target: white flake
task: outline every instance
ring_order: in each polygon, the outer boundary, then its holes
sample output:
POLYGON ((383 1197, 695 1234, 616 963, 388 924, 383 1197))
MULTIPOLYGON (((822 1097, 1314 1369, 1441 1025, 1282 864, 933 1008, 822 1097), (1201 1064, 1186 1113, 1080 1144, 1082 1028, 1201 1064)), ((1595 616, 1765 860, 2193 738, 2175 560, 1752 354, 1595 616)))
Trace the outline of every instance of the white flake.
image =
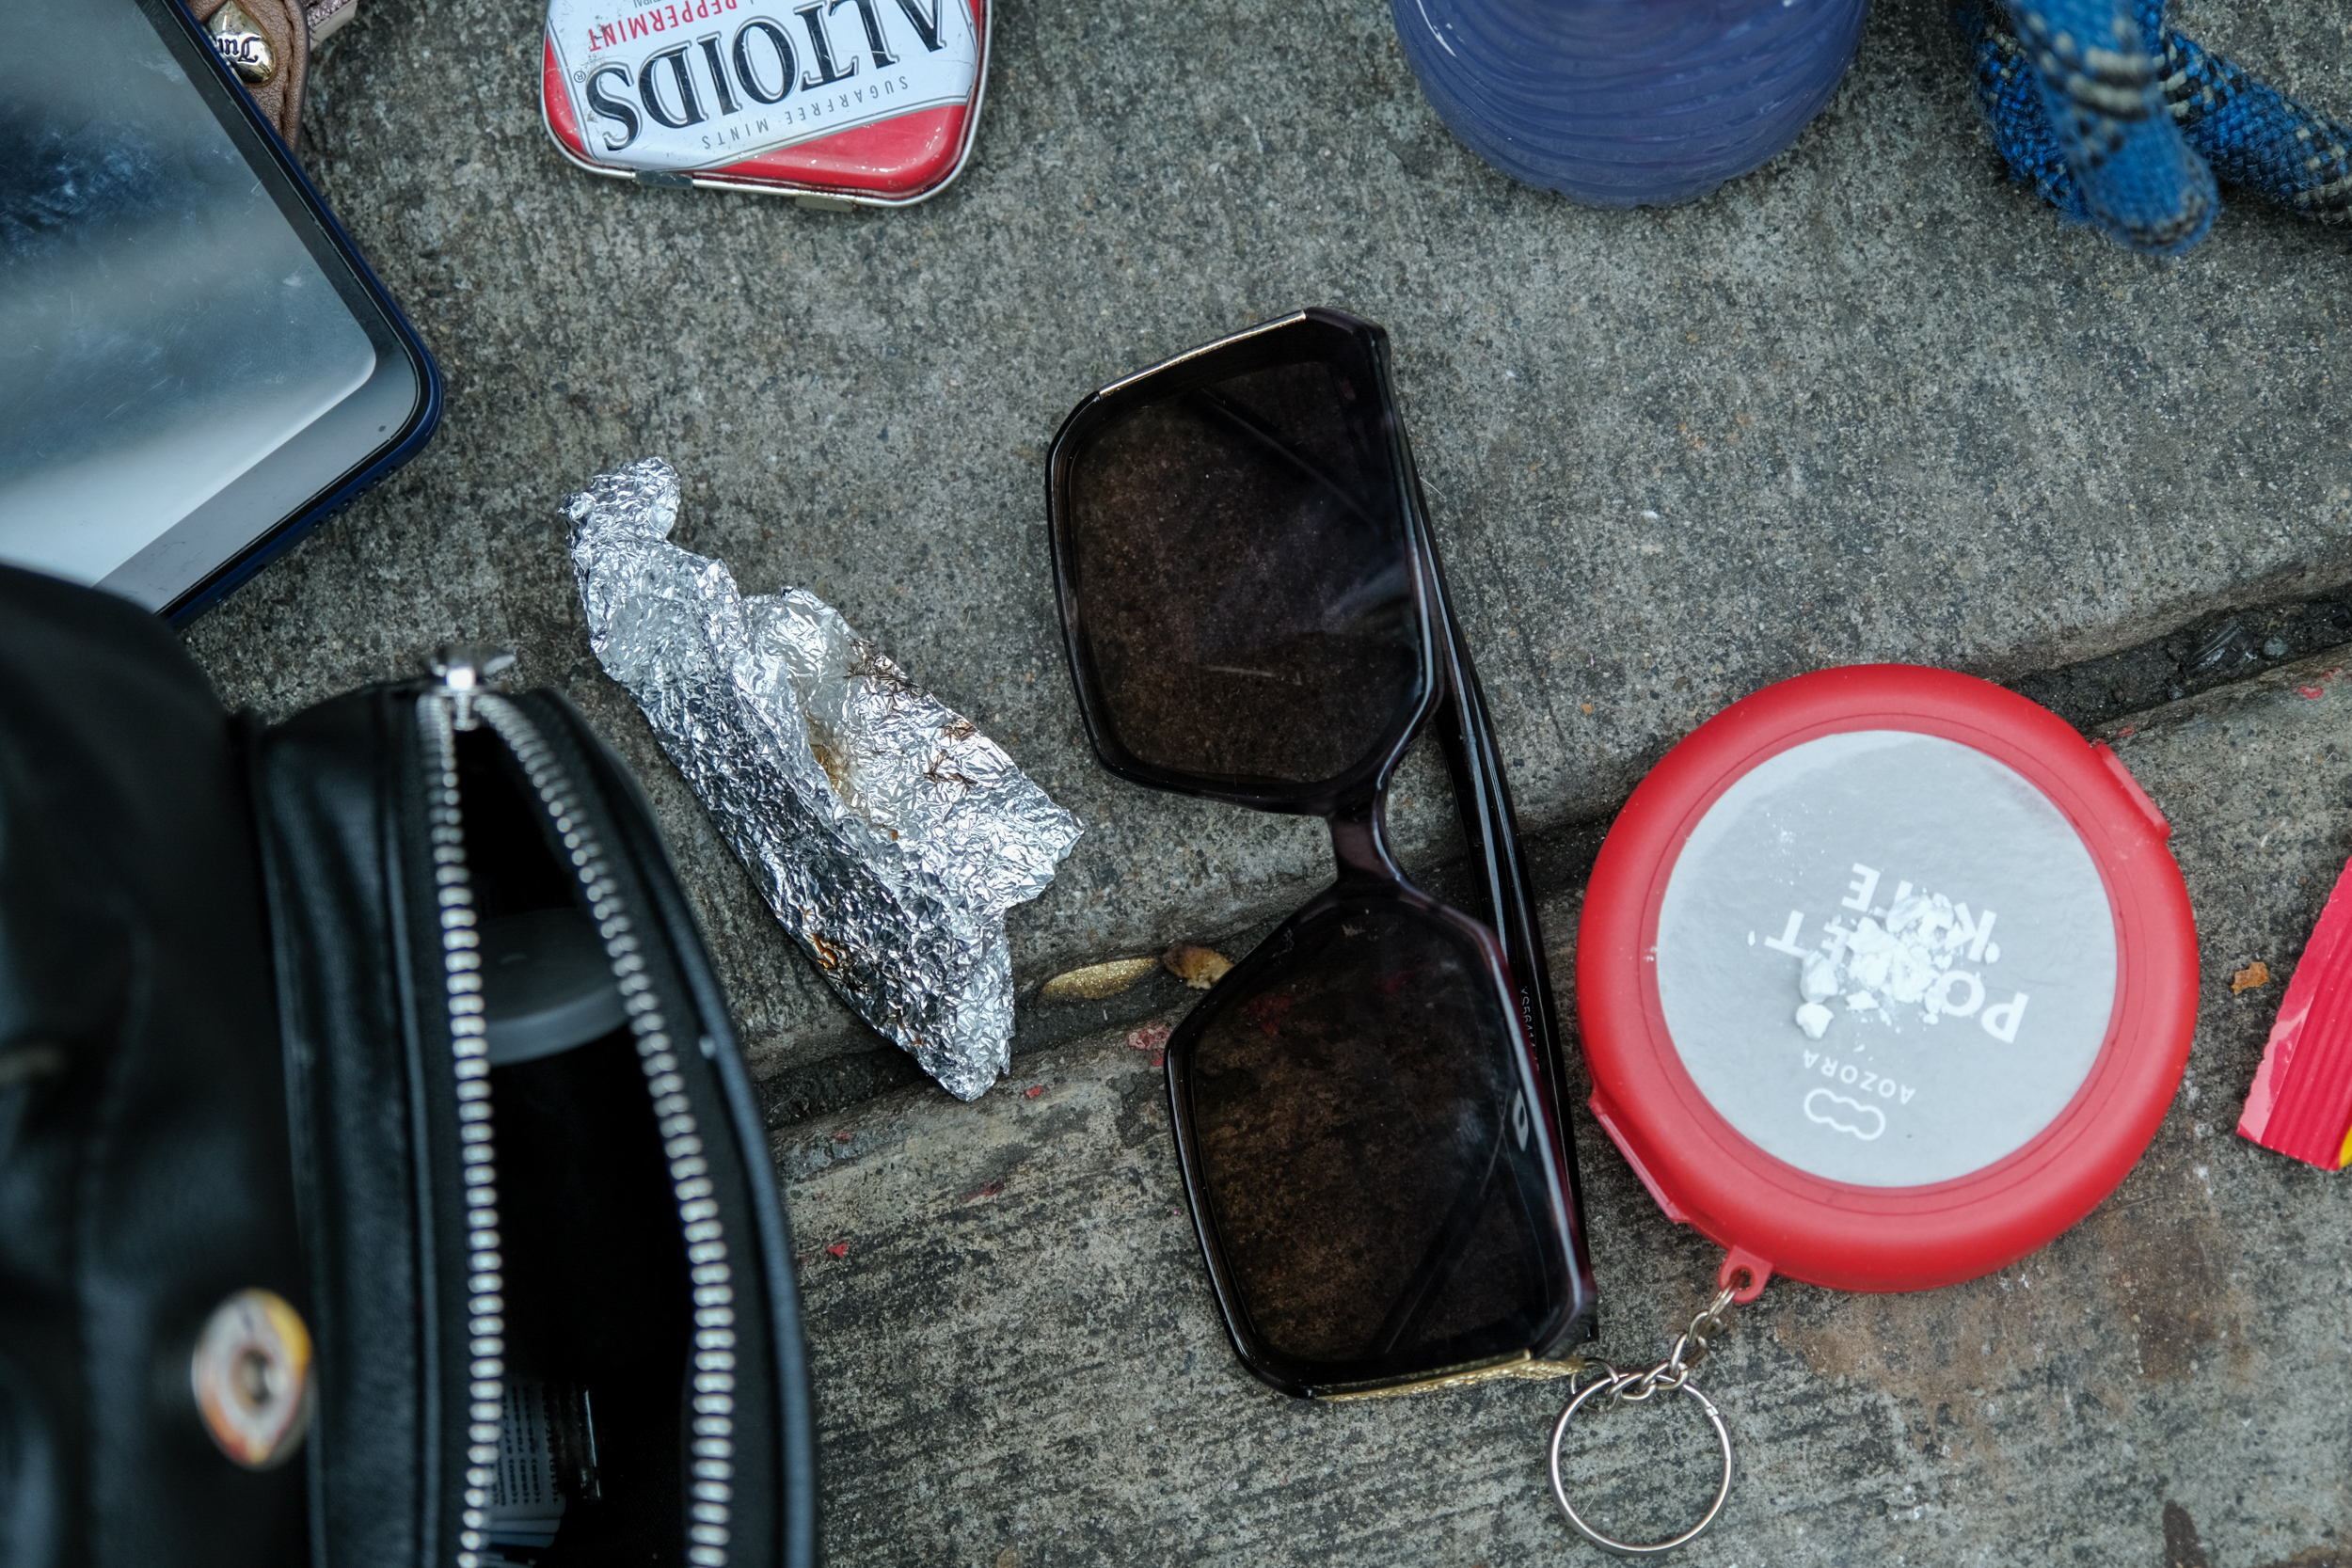
MULTIPOLYGON (((1890 907, 1856 917, 1851 927, 1833 923, 1818 947, 1802 953, 1797 985, 1803 1004, 1795 1019, 1813 1039, 1822 1037, 1808 1020, 1808 1010, 1843 994, 1850 1013, 1877 1015, 1881 1022, 1897 1023, 1897 1010, 1915 1009, 1920 1022, 1933 1025, 1946 1012, 1961 1018, 1976 1015, 1986 1000, 1986 989, 1975 969, 1975 949, 1981 948, 1983 962, 1998 960, 1999 947, 1983 940, 1994 922, 1991 911, 1976 915, 1943 894, 1917 893, 1906 881, 1898 887, 1890 907)), ((1878 879, 1875 871, 1856 884, 1848 907, 1864 907, 1878 879)), ((1822 1029, 1832 1016, 1826 1006, 1819 1006, 1822 1029)))

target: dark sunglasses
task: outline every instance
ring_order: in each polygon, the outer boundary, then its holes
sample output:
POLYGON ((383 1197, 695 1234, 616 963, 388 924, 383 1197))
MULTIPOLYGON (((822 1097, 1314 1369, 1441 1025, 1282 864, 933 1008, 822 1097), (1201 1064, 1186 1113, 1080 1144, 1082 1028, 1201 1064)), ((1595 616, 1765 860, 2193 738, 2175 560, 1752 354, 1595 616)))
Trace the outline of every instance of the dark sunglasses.
POLYGON ((1500 758, 1466 645, 1451 615, 1378 326, 1314 309, 1198 349, 1093 393, 1064 422, 1051 449, 1049 502, 1057 595, 1081 711, 1100 761, 1135 784, 1263 810, 1322 816, 1330 826, 1339 877, 1221 979, 1171 1037, 1166 1062, 1184 1180, 1216 1294, 1241 1360, 1263 1380, 1289 1393, 1340 1398, 1553 1370, 1565 1347, 1589 1336, 1595 1297, 1562 1096, 1562 1065, 1542 942, 1500 758), (1384 823, 1388 786, 1412 741, 1435 721, 1485 909, 1466 913, 1411 886, 1393 857, 1384 823))

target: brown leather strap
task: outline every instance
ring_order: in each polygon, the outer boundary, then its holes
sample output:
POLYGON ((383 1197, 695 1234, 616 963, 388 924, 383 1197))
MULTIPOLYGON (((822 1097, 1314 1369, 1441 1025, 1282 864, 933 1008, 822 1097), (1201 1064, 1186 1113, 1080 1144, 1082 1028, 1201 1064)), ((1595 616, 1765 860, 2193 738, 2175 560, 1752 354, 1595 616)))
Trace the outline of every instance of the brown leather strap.
POLYGON ((246 91, 291 148, 296 145, 311 41, 301 0, 192 0, 190 10, 206 26, 246 91))

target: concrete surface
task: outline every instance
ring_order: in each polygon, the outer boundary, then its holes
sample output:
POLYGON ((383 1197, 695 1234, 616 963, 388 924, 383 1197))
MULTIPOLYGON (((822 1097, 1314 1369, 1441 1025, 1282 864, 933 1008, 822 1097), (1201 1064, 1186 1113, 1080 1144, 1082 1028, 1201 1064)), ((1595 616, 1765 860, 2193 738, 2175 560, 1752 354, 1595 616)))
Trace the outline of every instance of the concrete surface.
MULTIPOLYGON (((1698 1565, 1949 1563, 2322 1568, 2352 1547, 2352 1195, 2229 1133, 2295 951, 2351 844, 2341 686, 2302 669, 2201 690, 2346 640, 2351 620, 2276 605, 2352 584, 2347 237, 2249 206, 2182 261, 2146 262, 2068 228, 2005 180, 1973 108, 1944 0, 1883 0, 1833 106, 1787 154, 1700 203, 1669 212, 1595 213, 1508 184, 1455 145, 1418 96, 1379 0, 1004 7, 977 158, 954 190, 912 212, 815 214, 774 200, 614 185, 564 166, 537 122, 538 9, 486 0, 375 0, 315 77, 306 154, 323 188, 450 372, 449 416, 428 452, 197 626, 188 641, 230 699, 275 712, 405 669, 448 635, 512 640, 526 681, 567 689, 639 768, 673 839, 763 1080, 818 1105, 863 1095, 872 1045, 787 942, 585 643, 556 507, 589 474, 659 451, 688 480, 683 544, 727 559, 749 592, 803 583, 1002 742, 1089 828, 1056 886, 1012 923, 1022 986, 1078 964, 1247 930, 1302 899, 1325 867, 1314 830, 1124 788, 1091 763, 1069 697, 1046 586, 1041 450, 1086 388, 1269 313, 1331 302, 1387 324, 1444 550, 1565 947, 1597 828, 1661 750, 1724 702, 1800 669, 1908 657, 2013 679, 2086 724, 2106 724, 2174 822, 2204 935, 2204 1015, 2186 1085, 2156 1144, 2114 1197, 2072 1234, 1996 1277, 1915 1297, 1862 1298, 1776 1281, 1710 1368, 1746 1466, 1722 1530, 1683 1560, 1698 1565), (2239 606, 2287 651, 2202 649, 2239 606), (2226 974, 2257 957, 2281 980, 2233 998, 2226 974)), ((1158 1074, 1112 1030, 1185 1000, 1165 980, 1108 1005, 1025 1011, 1017 1079, 970 1108, 913 1089, 777 1133, 808 1284, 834 1563, 1527 1565, 1578 1558, 1543 1492, 1540 1449, 1561 1395, 1537 1386, 1326 1409, 1284 1402, 1239 1373, 1216 1324, 1175 1182, 1158 1074)), ((1673 1232, 1589 1121, 1579 1127, 1611 1354, 1654 1354, 1712 1276, 1708 1247, 1673 1232)), ((2181 24, 2341 114, 2352 110, 2352 19, 2323 0, 2193 0, 2181 24)), ((1636 1513, 1678 1503, 1674 1475, 1634 1441, 1604 1449, 1636 1513)), ((1400 830, 1418 859, 1444 859, 1442 806, 1425 770, 1401 790, 1400 830)))
MULTIPOLYGON (((1881 4, 1846 87, 1788 153, 1702 202, 1668 212, 1593 213, 1505 182, 1454 143, 1418 96, 1380 0, 1005 7, 977 156, 957 187, 917 210, 827 215, 762 198, 615 185, 564 165, 537 120, 538 10, 483 0, 374 0, 316 74, 305 144, 319 182, 450 373, 449 416, 428 452, 197 626, 189 641, 229 697, 275 712, 397 671, 451 633, 513 641, 523 679, 566 689, 640 768, 676 845, 764 1076, 872 1047, 786 942, 585 646, 555 508, 590 473, 660 451, 688 479, 683 543, 729 560, 748 591, 804 583, 1007 746, 1090 830, 1052 891, 1013 917, 1016 972, 1025 987, 1073 964, 1249 927, 1293 904, 1324 865, 1312 829, 1122 787, 1095 768, 1077 732, 1046 588, 1041 451, 1086 388, 1269 313, 1325 301, 1386 323, 1452 576, 1532 828, 1600 818, 1665 746, 1724 701, 1801 669, 1863 658, 1918 658, 2010 677, 2139 643, 2212 611, 2352 580, 2352 412, 2332 381, 2344 362, 2346 237, 2249 206, 2185 261, 2151 263, 2061 225, 1997 168, 1942 0, 1881 4)), ((2352 24, 2322 0, 2197 1, 2182 20, 2316 101, 2352 109, 2352 24)), ((1440 832, 1425 790, 1407 789, 1402 835, 1423 847, 1440 832)))
MULTIPOLYGON (((2352 649, 2111 725, 2119 751, 2166 812, 2201 927, 2201 1023, 2185 1082, 2154 1144, 2112 1197, 2058 1242, 1993 1276, 1934 1292, 1863 1297, 1779 1279, 1737 1318, 1702 1381, 1728 1417, 1742 1468, 1722 1523, 1677 1560, 1698 1568, 1923 1564, 2180 1568, 2344 1568, 2352 1554, 2352 1190, 2231 1132, 2297 950, 2352 847, 2352 649), (2259 958, 2275 978, 2239 996, 2230 975, 2259 958)), ((1542 1454, 1565 1396, 1556 1385, 1510 1385, 1330 1407, 1285 1399, 1243 1373, 1224 1340, 1183 1203, 1160 1071, 1116 1033, 1025 1058, 1012 1085, 967 1108, 918 1090, 776 1134, 802 1262, 821 1410, 828 1556, 836 1564, 1066 1565, 1391 1563, 1449 1568, 1604 1560, 1570 1537, 1547 1491, 1542 1454)), ((1654 1360, 1711 1283, 1717 1254, 1697 1235, 1672 1228, 1587 1116, 1575 1129, 1603 1300, 1601 1351, 1622 1363, 1654 1360)), ((1706 1485, 1686 1427, 1628 1413, 1578 1477, 1630 1533, 1693 1516, 1706 1485)), ((1555 977, 1570 976, 1577 898, 1570 890, 1547 911, 1555 977)))

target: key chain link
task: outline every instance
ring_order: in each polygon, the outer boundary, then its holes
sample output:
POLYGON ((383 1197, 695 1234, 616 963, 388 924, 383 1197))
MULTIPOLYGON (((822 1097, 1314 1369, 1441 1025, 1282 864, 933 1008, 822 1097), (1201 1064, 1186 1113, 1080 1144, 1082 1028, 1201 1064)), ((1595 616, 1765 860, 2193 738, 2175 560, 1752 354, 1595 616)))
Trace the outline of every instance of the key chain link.
POLYGON ((1549 1469, 1555 1497, 1570 1525, 1588 1541, 1615 1556, 1631 1558, 1662 1555, 1691 1542, 1711 1526, 1728 1499, 1734 1472, 1732 1443, 1721 1412, 1692 1380, 1692 1370, 1706 1360, 1712 1342, 1729 1330, 1728 1312, 1740 1291, 1749 1289, 1751 1276, 1744 1268, 1724 1286, 1675 1340, 1667 1357, 1644 1372, 1624 1372, 1603 1361, 1586 1363, 1597 1375, 1576 1390, 1555 1426, 1549 1451, 1549 1469), (1722 1453, 1722 1473, 1713 1498, 1697 1523, 1676 1537, 1650 1544, 1628 1544, 1602 1534, 1579 1514, 1569 1499, 1561 1468, 1561 1448, 1572 1420, 1589 1401, 1604 1397, 1608 1408, 1645 1402, 1661 1392, 1681 1392, 1696 1402, 1712 1428, 1722 1453))
POLYGON ((1612 1391, 1613 1403, 1642 1402, 1660 1391, 1677 1391, 1687 1385, 1691 1372, 1706 1359, 1711 1340, 1728 1328, 1725 1314, 1739 1292, 1729 1286, 1720 1290, 1708 1306, 1694 1317, 1687 1329, 1676 1339, 1668 1357, 1646 1371, 1639 1374, 1617 1374, 1617 1386, 1612 1391))

